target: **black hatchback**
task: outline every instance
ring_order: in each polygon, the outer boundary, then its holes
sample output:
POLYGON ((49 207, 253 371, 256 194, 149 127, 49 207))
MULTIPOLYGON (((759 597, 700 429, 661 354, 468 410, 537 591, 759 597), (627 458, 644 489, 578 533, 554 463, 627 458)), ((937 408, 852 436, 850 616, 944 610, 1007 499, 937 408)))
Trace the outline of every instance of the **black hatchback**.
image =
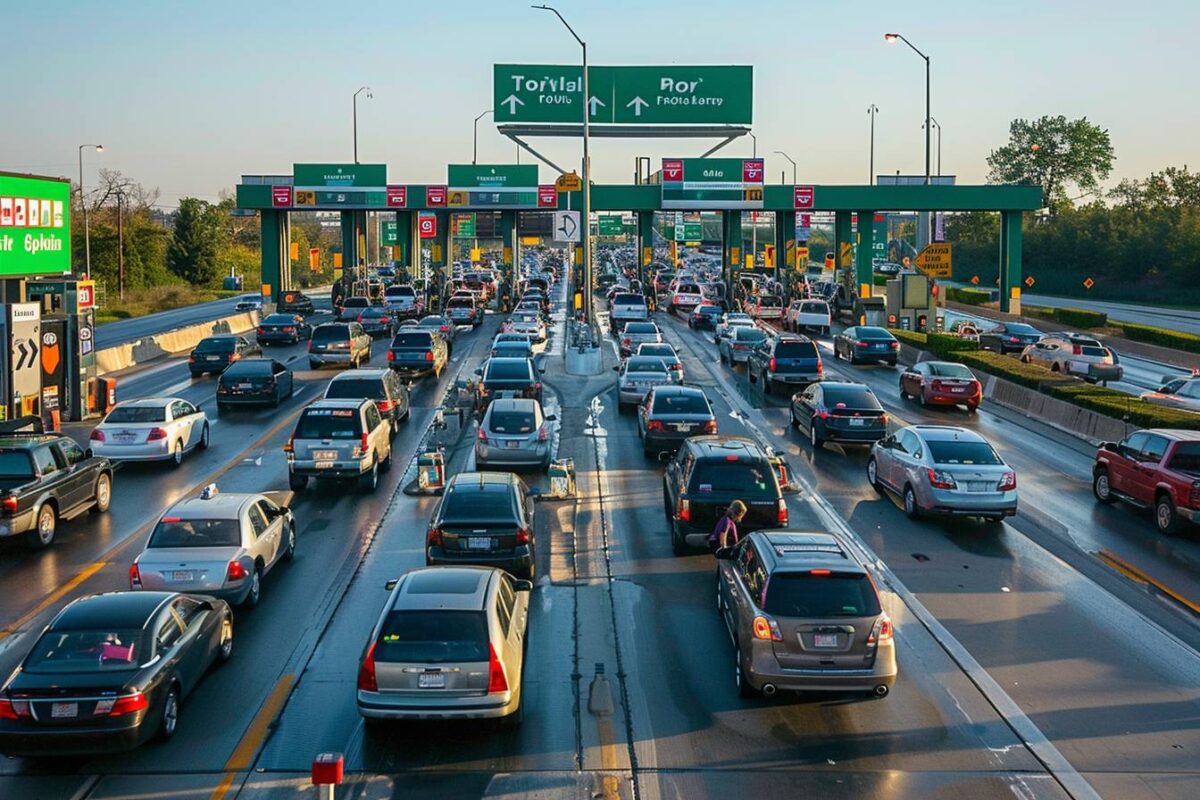
POLYGON ((532 579, 535 573, 534 538, 535 514, 532 494, 520 478, 509 472, 463 472, 451 478, 431 518, 426 537, 426 564, 480 565, 497 567, 524 578, 532 579))
POLYGON ((209 373, 220 373, 229 365, 243 358, 261 354, 261 346, 252 343, 244 337, 235 335, 216 335, 203 338, 191 352, 188 359, 189 371, 193 377, 209 373))
POLYGON ((826 441, 869 445, 886 437, 888 430, 888 417, 872 390, 865 384, 853 382, 826 382, 812 385, 792 397, 790 414, 792 426, 806 432, 814 448, 821 448, 826 441))
POLYGON ((222 411, 232 405, 265 404, 276 406, 284 399, 291 397, 294 391, 293 373, 287 366, 273 359, 260 358, 240 361, 230 366, 219 376, 216 389, 217 411, 222 411))

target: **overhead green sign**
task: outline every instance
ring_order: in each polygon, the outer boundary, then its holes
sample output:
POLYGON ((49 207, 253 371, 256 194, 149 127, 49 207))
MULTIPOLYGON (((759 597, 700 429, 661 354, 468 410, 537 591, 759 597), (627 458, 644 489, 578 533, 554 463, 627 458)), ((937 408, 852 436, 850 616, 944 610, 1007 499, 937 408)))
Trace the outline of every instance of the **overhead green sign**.
POLYGON ((464 238, 473 238, 477 236, 476 215, 473 213, 454 213, 451 219, 451 232, 452 236, 464 238))
POLYGON ((520 187, 529 188, 538 186, 538 169, 536 165, 458 165, 450 164, 448 168, 448 186, 458 188, 497 188, 520 187))
POLYGON ((383 221, 380 236, 380 244, 385 246, 398 244, 398 221, 383 221))
MULTIPOLYGON (((752 123, 753 71, 752 66, 590 66, 588 70, 588 97, 586 101, 590 123, 698 124, 703 123, 747 124, 752 123)), ((493 104, 495 122, 582 122, 584 105, 582 67, 578 65, 530 65, 498 64, 494 67, 493 104)))
POLYGON ((299 187, 384 187, 387 183, 385 164, 293 164, 293 185, 299 187))
POLYGON ((603 236, 623 236, 626 231, 622 215, 602 215, 598 217, 598 235, 603 236))
POLYGON ((71 274, 70 182, 66 180, 35 178, 0 172, 0 277, 71 274))
POLYGON ((663 209, 762 209, 764 200, 764 166, 762 158, 707 158, 675 159, 663 158, 660 177, 663 209))

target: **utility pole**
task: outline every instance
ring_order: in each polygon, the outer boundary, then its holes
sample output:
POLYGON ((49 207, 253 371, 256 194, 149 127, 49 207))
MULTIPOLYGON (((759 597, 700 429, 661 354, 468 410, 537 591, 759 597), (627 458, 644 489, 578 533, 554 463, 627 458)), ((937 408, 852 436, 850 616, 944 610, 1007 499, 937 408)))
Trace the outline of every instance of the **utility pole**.
POLYGON ((875 116, 879 110, 875 104, 871 104, 868 109, 868 113, 870 116, 870 147, 869 170, 869 178, 868 185, 874 185, 875 181, 874 159, 875 145, 875 116))
POLYGON ((118 260, 117 283, 119 299, 124 302, 125 296, 125 270, 123 240, 123 208, 124 194, 119 188, 116 193, 117 205, 117 222, 118 244, 117 258, 118 260))

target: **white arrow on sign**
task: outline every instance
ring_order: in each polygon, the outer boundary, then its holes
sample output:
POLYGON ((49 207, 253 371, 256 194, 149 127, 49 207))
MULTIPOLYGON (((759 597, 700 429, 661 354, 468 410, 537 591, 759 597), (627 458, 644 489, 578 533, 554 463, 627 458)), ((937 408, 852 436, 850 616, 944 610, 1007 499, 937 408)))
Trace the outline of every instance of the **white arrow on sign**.
POLYGON ((595 117, 598 107, 604 107, 606 104, 598 98, 592 95, 589 99, 590 115, 595 117))
POLYGON ((509 95, 505 100, 501 101, 501 105, 508 105, 509 109, 509 114, 515 114, 517 105, 524 105, 525 103, 514 95, 509 95))
POLYGON ((633 107, 635 116, 640 116, 643 108, 649 106, 650 104, 639 96, 635 96, 627 105, 627 107, 633 107))

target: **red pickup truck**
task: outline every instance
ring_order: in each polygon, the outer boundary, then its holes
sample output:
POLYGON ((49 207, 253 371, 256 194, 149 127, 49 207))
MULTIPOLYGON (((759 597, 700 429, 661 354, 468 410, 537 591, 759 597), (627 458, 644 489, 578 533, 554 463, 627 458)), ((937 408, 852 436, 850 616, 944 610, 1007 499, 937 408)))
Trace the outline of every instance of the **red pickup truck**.
POLYGON ((1156 527, 1163 534, 1177 534, 1185 522, 1200 522, 1200 431, 1157 429, 1134 432, 1120 443, 1104 442, 1097 451, 1093 471, 1093 492, 1099 502, 1107 504, 1119 499, 1138 507, 1153 509, 1156 527))

